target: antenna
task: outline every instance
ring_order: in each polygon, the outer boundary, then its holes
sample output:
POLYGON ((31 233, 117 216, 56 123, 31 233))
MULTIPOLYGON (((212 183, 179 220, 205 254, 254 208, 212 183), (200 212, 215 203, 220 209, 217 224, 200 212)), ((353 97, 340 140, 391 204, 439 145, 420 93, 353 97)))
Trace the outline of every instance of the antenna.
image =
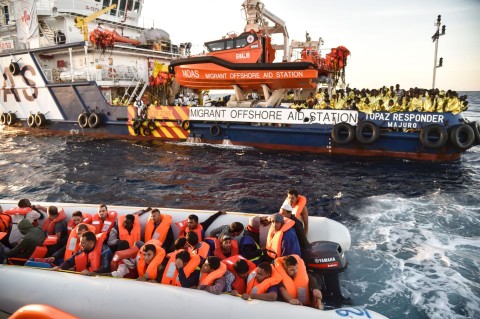
POLYGON ((436 71, 436 69, 443 66, 443 59, 442 57, 439 59, 438 66, 437 63, 438 43, 439 37, 443 35, 445 35, 446 27, 444 24, 442 27, 441 33, 440 34, 441 19, 441 15, 438 15, 436 22, 434 24, 437 28, 436 32, 432 37, 433 42, 435 42, 434 63, 433 74, 433 78, 432 89, 435 89, 436 71))

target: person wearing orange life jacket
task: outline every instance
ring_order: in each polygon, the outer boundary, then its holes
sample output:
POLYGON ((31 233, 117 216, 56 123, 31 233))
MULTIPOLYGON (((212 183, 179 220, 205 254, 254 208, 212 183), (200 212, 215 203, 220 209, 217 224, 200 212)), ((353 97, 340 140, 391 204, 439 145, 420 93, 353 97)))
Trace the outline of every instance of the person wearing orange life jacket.
POLYGON ((293 254, 301 255, 301 252, 297 236, 294 230, 294 222, 288 218, 284 218, 281 214, 277 213, 269 217, 271 224, 267 237, 267 243, 266 247, 268 256, 273 260, 278 257, 285 256, 293 254))
POLYGON ((102 203, 99 207, 98 214, 95 214, 92 218, 92 223, 95 227, 95 232, 96 234, 103 233, 103 232, 107 233, 107 237, 114 226, 115 226, 116 222, 117 212, 113 211, 109 211, 106 205, 102 203))
POLYGON ((20 242, 23 238, 22 234, 18 228, 18 223, 23 219, 27 219, 31 222, 33 226, 38 226, 38 221, 45 218, 44 214, 46 214, 47 208, 43 206, 39 205, 32 205, 29 199, 22 199, 18 201, 17 207, 6 210, 4 213, 12 217, 12 227, 9 235, 8 242, 9 246, 13 247, 20 242))
POLYGON ((305 250, 309 245, 309 243, 305 234, 302 222, 292 214, 293 209, 291 205, 288 203, 284 203, 280 209, 280 213, 284 218, 288 218, 294 221, 295 222, 294 227, 294 229, 298 239, 301 251, 305 250))
POLYGON ((218 257, 222 260, 234 255, 238 255, 239 253, 238 242, 230 237, 227 233, 219 237, 219 239, 213 238, 208 238, 204 241, 210 245, 213 250, 210 254, 218 257))
POLYGON ((47 256, 51 256, 59 250, 63 250, 67 243, 68 236, 68 232, 66 219, 66 215, 63 209, 59 211, 56 206, 49 206, 47 209, 48 218, 47 218, 41 228, 46 232, 47 236, 52 236, 53 234, 56 238, 56 243, 47 247, 48 249, 47 256))
POLYGON ((186 250, 181 250, 170 253, 168 260, 162 272, 162 278, 161 283, 176 286, 180 286, 186 288, 195 287, 198 285, 199 277, 199 272, 198 268, 200 264, 200 256, 191 254, 186 250))
POLYGON ((75 227, 81 223, 90 224, 92 223, 92 216, 89 214, 85 214, 80 211, 76 211, 72 213, 72 217, 67 223, 67 227, 69 235, 70 233, 75 227))
POLYGON ((159 274, 162 268, 162 263, 164 259, 166 254, 164 249, 160 247, 160 242, 157 240, 151 240, 144 245, 137 256, 137 269, 139 276, 136 280, 142 281, 155 282, 160 281, 161 277, 159 274))
POLYGON ((190 253, 194 254, 195 255, 199 255, 201 259, 201 265, 205 262, 206 258, 210 255, 211 246, 207 243, 203 241, 199 241, 198 237, 196 233, 197 232, 189 232, 186 236, 187 243, 189 247, 188 249, 190 253))
POLYGON ((81 248, 80 243, 80 238, 83 233, 87 231, 91 231, 94 232, 95 230, 94 226, 86 224, 81 223, 74 227, 73 231, 69 234, 66 245, 62 248, 58 250, 49 257, 45 258, 45 262, 48 262, 53 264, 60 265, 65 260, 69 258, 74 254, 81 248))
POLYGON ((60 266, 54 267, 51 270, 56 270, 60 269, 64 270, 73 269, 81 274, 90 276, 95 274, 108 272, 110 268, 110 262, 112 255, 112 253, 108 246, 104 243, 107 235, 106 233, 95 234, 88 230, 87 232, 83 233, 80 239, 80 243, 81 249, 68 259, 63 262, 60 266))
POLYGON ((111 230, 110 235, 108 241, 108 245, 116 250, 117 245, 119 240, 127 240, 131 246, 136 242, 140 240, 141 236, 141 232, 140 219, 138 214, 128 214, 124 215, 118 216, 118 220, 116 226, 111 230))
POLYGON ((279 289, 278 285, 282 279, 280 276, 272 266, 272 265, 266 262, 263 262, 258 265, 256 269, 250 273, 247 279, 247 284, 246 293, 242 294, 242 299, 246 300, 255 299, 267 301, 276 301, 279 296, 279 289))
POLYGON ((231 294, 235 296, 239 294, 241 295, 246 292, 246 280, 250 272, 256 269, 256 265, 252 262, 246 259, 240 255, 235 255, 221 261, 227 266, 228 271, 233 274, 234 278, 233 282, 231 284, 231 294))
POLYGON ((165 252, 170 252, 173 250, 174 238, 173 232, 171 227, 172 221, 172 216, 165 214, 161 214, 160 210, 155 208, 156 209, 151 210, 150 216, 145 227, 145 241, 147 242, 152 239, 157 239, 162 243, 162 247, 167 251, 165 252))
POLYGON ((9 247, 10 246, 8 242, 8 237, 10 233, 12 224, 12 219, 10 215, 3 213, 3 210, 0 204, 0 243, 9 247))
POLYGON ((226 214, 226 212, 219 211, 212 215, 203 222, 199 223, 198 216, 193 214, 189 215, 186 220, 175 223, 179 229, 179 237, 185 237, 188 232, 196 232, 199 239, 201 242, 205 237, 205 230, 221 215, 226 214))
POLYGON ((287 197, 286 201, 291 205, 293 209, 292 213, 303 223, 305 232, 305 235, 308 235, 308 210, 306 206, 307 201, 305 196, 299 195, 298 191, 294 189, 290 189, 287 193, 287 197))
POLYGON ((279 286, 279 292, 282 300, 293 305, 307 305, 319 309, 323 309, 322 295, 315 277, 307 272, 304 262, 298 255, 291 255, 289 256, 276 258, 273 265, 282 278, 282 282, 279 286))
POLYGON ((233 274, 227 270, 227 266, 221 262, 220 258, 213 256, 209 256, 205 262, 202 266, 199 280, 199 284, 197 289, 206 291, 210 293, 218 295, 223 292, 231 291, 231 284, 235 278, 233 274))

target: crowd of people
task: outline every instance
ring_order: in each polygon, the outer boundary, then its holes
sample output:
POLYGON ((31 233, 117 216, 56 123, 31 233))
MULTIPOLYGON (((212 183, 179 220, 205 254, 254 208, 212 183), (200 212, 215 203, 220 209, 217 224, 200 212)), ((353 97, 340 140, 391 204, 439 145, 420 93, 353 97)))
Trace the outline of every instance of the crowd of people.
POLYGON ((313 91, 305 101, 295 101, 294 91, 290 91, 287 100, 293 102, 291 108, 296 108, 350 110, 356 110, 367 113, 371 113, 375 111, 398 112, 451 112, 455 114, 467 110, 468 106, 467 95, 461 96, 455 91, 449 90, 446 92, 442 90, 413 88, 406 90, 401 89, 399 84, 396 84, 395 89, 393 86, 370 90, 366 89, 359 90, 355 88, 351 90, 349 87, 332 92, 331 96, 321 88, 314 96, 313 91))
POLYGON ((229 293, 247 300, 283 301, 295 305, 305 305, 323 310, 322 295, 316 278, 308 274, 301 252, 308 247, 308 211, 305 197, 291 188, 278 213, 268 216, 250 216, 247 226, 237 221, 207 231, 215 220, 226 213, 219 211, 200 223, 198 216, 193 214, 183 221, 174 223, 171 215, 165 214, 156 208, 149 208, 125 215, 118 215, 103 204, 99 206, 97 213, 92 215, 76 210, 68 219, 65 210, 55 206, 32 205, 28 199, 21 199, 16 207, 3 211, 0 206, 0 263, 43 266, 55 271, 68 270, 91 276, 110 276, 203 290, 213 294, 229 293), (260 246, 260 225, 269 226, 266 246, 260 246), (140 216, 147 213, 149 217, 143 230, 140 224, 140 216), (173 226, 178 228, 178 238, 174 238, 173 226))

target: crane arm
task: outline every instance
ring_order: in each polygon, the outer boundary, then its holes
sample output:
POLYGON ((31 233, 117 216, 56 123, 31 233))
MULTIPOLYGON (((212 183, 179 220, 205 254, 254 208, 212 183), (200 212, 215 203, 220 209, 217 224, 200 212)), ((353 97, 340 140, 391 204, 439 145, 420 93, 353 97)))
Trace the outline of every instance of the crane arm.
POLYGON ((84 41, 88 41, 88 23, 94 20, 105 13, 113 9, 117 6, 116 4, 112 4, 112 5, 96 12, 86 17, 79 17, 75 18, 75 26, 80 29, 81 32, 84 36, 84 41))

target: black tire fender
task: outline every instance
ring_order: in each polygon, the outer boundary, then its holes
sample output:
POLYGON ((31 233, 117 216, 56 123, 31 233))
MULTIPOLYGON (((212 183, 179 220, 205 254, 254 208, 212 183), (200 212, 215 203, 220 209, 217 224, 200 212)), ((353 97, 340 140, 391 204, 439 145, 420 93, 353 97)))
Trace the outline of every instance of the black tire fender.
POLYGON ((92 113, 88 118, 88 126, 92 128, 96 128, 100 126, 101 122, 101 119, 99 114, 97 113, 92 113))
POLYGON ((41 113, 37 113, 35 116, 35 125, 38 127, 43 127, 46 123, 46 119, 45 115, 41 113))
POLYGON ((0 124, 5 125, 7 120, 7 116, 6 113, 2 113, 0 116, 0 124))
POLYGON ((217 124, 215 124, 210 127, 210 134, 213 136, 219 136, 221 132, 221 129, 219 125, 217 124))
POLYGON ((16 75, 20 74, 20 67, 18 63, 19 62, 11 62, 9 66, 9 71, 12 75, 16 76, 16 75))
POLYGON ((343 123, 336 123, 332 129, 331 134, 332 139, 336 144, 343 145, 351 143, 355 138, 355 128, 351 125, 347 123, 341 122, 343 123))
POLYGON ((474 144, 476 140, 476 136, 473 128, 466 124, 461 124, 453 127, 450 132, 450 142, 457 148, 465 150, 469 148, 474 144))
POLYGON ((143 127, 142 134, 142 135, 146 137, 150 136, 152 132, 151 131, 148 127, 143 127))
POLYGON ((380 130, 378 126, 374 123, 369 121, 363 121, 358 124, 356 128, 356 137, 357 141, 363 144, 372 144, 378 140, 380 136, 380 130))
POLYGON ((35 120, 35 116, 34 114, 30 114, 28 118, 27 119, 27 125, 30 127, 35 127, 36 125, 35 120))
POLYGON ((132 126, 134 130, 136 129, 140 129, 141 125, 142 127, 142 122, 140 120, 136 119, 133 123, 132 126))
POLYGON ((147 126, 148 128, 152 133, 155 129, 156 131, 157 126, 155 121, 153 120, 149 120, 151 121, 148 121, 147 126))
POLYGON ((448 138, 448 133, 446 129, 443 125, 437 124, 431 124, 422 128, 420 135, 420 140, 423 145, 430 148, 438 148, 444 146, 448 138))
POLYGON ((85 113, 81 113, 78 117, 77 121, 79 126, 82 128, 86 128, 88 125, 88 121, 89 117, 88 114, 85 113))
POLYGON ((190 128, 190 122, 189 120, 185 120, 181 122, 181 126, 183 130, 188 131, 190 128))
POLYGON ((11 126, 15 124, 17 120, 17 118, 15 114, 16 113, 8 112, 7 115, 6 120, 6 124, 9 126, 11 126))

